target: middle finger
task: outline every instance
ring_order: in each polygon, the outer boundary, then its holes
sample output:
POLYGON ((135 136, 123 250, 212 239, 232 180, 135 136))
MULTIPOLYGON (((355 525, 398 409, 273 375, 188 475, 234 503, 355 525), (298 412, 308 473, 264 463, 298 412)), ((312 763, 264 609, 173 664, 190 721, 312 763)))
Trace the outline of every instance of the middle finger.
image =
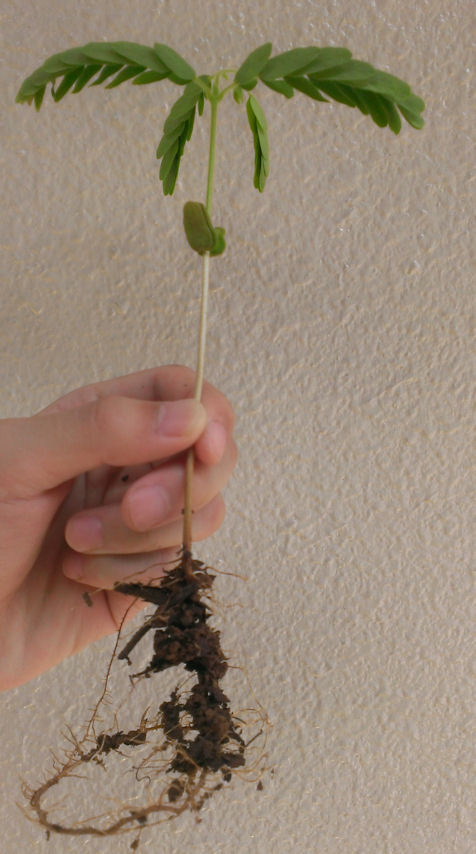
MULTIPOLYGON (((184 486, 184 462, 176 458, 134 482, 124 495, 121 504, 115 503, 87 509, 76 514, 68 520, 65 531, 66 542, 75 551, 98 554, 131 554, 154 548, 153 543, 157 541, 156 549, 160 547, 160 528, 182 518, 184 486)), ((214 466, 208 466, 196 460, 192 485, 192 509, 196 511, 208 504, 226 485, 237 459, 236 444, 231 440, 220 463, 214 466)))

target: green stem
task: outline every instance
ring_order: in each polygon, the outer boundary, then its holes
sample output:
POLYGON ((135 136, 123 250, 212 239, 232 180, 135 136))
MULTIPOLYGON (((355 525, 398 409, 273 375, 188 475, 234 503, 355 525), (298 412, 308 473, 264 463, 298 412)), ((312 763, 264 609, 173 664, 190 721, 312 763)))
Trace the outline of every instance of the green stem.
MULTIPOLYGON (((195 400, 200 401, 202 392, 204 370, 209 282, 209 268, 210 252, 204 252, 203 257, 201 302, 200 311, 200 320, 196 377, 194 395, 195 400)), ((188 573, 192 573, 191 559, 192 545, 192 486, 194 462, 194 451, 191 447, 187 454, 186 463, 182 549, 188 573)), ((211 98, 211 119, 206 203, 207 213, 211 216, 211 211, 215 162, 215 154, 218 102, 217 98, 211 98)))
POLYGON ((213 99, 211 102, 211 117, 210 134, 209 155, 208 172, 207 187, 206 206, 208 214, 211 218, 211 210, 213 187, 213 182, 215 163, 215 153, 218 105, 217 100, 213 99))

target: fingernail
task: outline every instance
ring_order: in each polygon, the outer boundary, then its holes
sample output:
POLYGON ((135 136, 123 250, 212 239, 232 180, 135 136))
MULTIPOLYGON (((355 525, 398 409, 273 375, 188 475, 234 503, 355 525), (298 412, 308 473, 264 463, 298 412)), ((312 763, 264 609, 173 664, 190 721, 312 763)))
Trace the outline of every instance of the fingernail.
POLYGON ((88 516, 81 516, 83 517, 74 518, 67 524, 67 538, 70 545, 79 551, 87 551, 95 549, 101 546, 103 541, 102 530, 102 524, 99 518, 88 516))
POLYGON ((71 579, 77 579, 83 577, 83 558, 78 554, 73 552, 68 554, 63 563, 63 572, 65 576, 71 579))
POLYGON ((210 422, 205 431, 206 439, 214 457, 218 462, 222 457, 225 450, 227 439, 227 434, 224 426, 221 422, 213 421, 210 422))
POLYGON ((158 525, 168 515, 170 508, 170 499, 166 490, 157 484, 156 486, 144 487, 138 489, 131 495, 130 499, 129 510, 133 526, 138 530, 145 531, 158 525))
POLYGON ((160 403, 157 425, 160 433, 167 436, 180 436, 184 434, 193 433, 206 417, 204 408, 199 402, 191 399, 177 401, 160 403))

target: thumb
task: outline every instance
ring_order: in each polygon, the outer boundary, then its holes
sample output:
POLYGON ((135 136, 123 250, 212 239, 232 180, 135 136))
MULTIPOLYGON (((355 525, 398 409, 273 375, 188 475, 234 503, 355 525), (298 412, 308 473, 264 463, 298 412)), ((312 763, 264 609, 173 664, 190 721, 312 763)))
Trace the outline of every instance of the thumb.
POLYGON ((205 428, 207 419, 206 411, 200 403, 191 399, 159 403, 112 395, 70 410, 41 413, 28 418, 7 419, 0 421, 0 500, 29 497, 53 488, 85 471, 104 465, 119 466, 135 464, 168 457, 193 445, 205 428))

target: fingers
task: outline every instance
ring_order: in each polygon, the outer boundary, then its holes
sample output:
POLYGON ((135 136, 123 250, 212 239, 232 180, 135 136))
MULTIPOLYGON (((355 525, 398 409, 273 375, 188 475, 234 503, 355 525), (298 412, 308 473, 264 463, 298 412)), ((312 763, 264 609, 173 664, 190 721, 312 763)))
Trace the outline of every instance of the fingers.
MULTIPOLYGON (((171 522, 182 522, 184 486, 184 460, 174 460, 147 474, 132 484, 124 496, 121 504, 112 503, 82 511, 69 519, 65 531, 65 538, 70 547, 77 551, 100 554, 130 554, 162 548, 168 546, 169 528, 171 522)), ((195 463, 192 487, 192 506, 195 512, 205 506, 224 488, 236 463, 237 452, 235 443, 231 440, 219 465, 209 467, 200 462, 195 463)), ((195 539, 196 521, 194 516, 193 525, 193 538, 195 539)))
MULTIPOLYGON (((131 398, 154 401, 174 401, 193 397, 195 378, 195 372, 186 367, 178 365, 171 365, 150 369, 82 387, 69 393, 47 407, 40 414, 70 410, 112 395, 117 395, 131 398)), ((220 455, 214 448, 221 440, 217 436, 224 427, 227 437, 231 435, 234 422, 234 415, 230 404, 223 394, 205 380, 203 386, 201 402, 207 413, 208 422, 205 430, 196 443, 196 456, 204 462, 210 464, 217 462, 220 455)))
POLYGON ((207 421, 207 413, 201 404, 192 400, 180 400, 158 403, 113 395, 64 411, 53 411, 28 418, 8 419, 0 422, 0 498, 28 497, 53 488, 85 471, 106 464, 114 466, 132 465, 154 459, 167 458, 193 445, 205 428, 207 421))
MULTIPOLYGON (((135 554, 82 554, 68 549, 63 561, 63 572, 67 577, 91 586, 107 589, 112 589, 117 581, 136 579, 145 583, 149 580, 161 577, 166 568, 177 561, 179 549, 182 538, 182 523, 180 519, 160 529, 160 549, 157 545, 157 535, 153 531, 143 535, 143 552, 135 554)), ((217 495, 210 503, 193 515, 193 541, 200 541, 208 537, 218 529, 223 521, 225 513, 225 505, 221 495, 217 495)))

